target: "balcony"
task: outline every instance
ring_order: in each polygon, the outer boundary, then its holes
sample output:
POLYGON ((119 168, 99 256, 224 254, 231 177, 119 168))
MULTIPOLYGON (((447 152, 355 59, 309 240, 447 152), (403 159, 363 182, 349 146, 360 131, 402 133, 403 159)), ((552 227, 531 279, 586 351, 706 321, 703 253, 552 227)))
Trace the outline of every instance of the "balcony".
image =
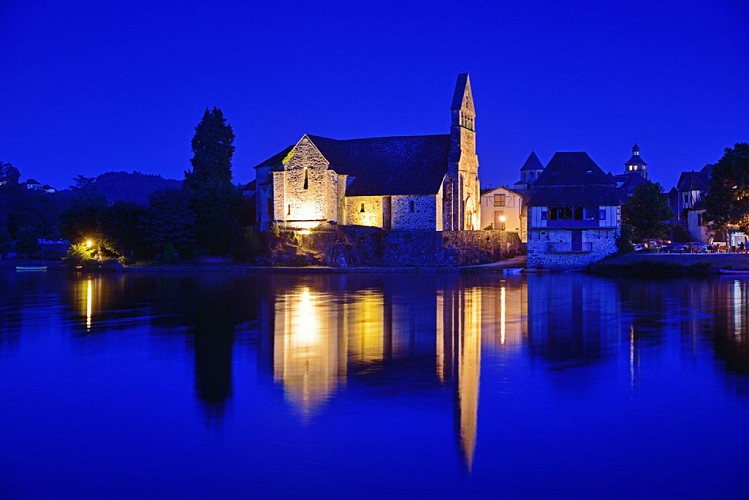
POLYGON ((571 242, 551 242, 547 244, 547 253, 588 253, 593 251, 593 242, 582 242, 575 245, 571 242))

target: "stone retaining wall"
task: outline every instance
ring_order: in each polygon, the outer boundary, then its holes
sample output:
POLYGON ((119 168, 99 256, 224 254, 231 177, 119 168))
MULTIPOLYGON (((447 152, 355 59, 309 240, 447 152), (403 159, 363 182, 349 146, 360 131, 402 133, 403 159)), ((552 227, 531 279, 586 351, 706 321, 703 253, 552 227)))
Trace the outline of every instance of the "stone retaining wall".
POLYGON ((322 264, 337 267, 362 266, 400 267, 453 267, 493 262, 523 254, 523 247, 517 234, 500 231, 450 231, 440 232, 428 230, 385 230, 377 228, 352 226, 344 226, 323 230, 309 232, 282 231, 277 235, 268 237, 269 254, 265 264, 304 265, 322 264))

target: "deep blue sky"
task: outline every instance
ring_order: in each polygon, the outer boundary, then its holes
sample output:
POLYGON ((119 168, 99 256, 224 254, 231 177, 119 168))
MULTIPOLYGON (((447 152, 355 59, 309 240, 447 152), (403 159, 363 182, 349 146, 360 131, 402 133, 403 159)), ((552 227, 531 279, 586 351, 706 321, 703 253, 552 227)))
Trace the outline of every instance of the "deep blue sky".
POLYGON ((254 178, 253 165, 299 139, 305 132, 337 138, 445 133, 449 130, 449 107, 456 74, 467 70, 471 75, 476 105, 480 176, 483 186, 512 183, 529 152, 534 149, 545 164, 555 151, 585 150, 606 171, 621 171, 634 141, 640 145, 652 177, 670 189, 681 170, 697 169, 720 158, 725 147, 749 140, 749 2, 743 0, 716 2, 599 2, 351 2, 159 2, 118 1, 74 2, 0 0, 0 161, 13 163, 27 177, 64 189, 78 173, 89 176, 113 170, 136 170, 181 179, 191 157, 190 140, 206 106, 221 106, 236 134, 235 180, 245 182, 254 178))

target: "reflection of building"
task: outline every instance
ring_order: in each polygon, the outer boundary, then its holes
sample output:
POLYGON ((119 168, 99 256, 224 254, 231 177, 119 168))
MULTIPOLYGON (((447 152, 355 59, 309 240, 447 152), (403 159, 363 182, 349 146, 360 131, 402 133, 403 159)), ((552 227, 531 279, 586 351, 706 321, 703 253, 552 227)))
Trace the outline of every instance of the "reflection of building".
POLYGON ((447 385, 454 389, 454 415, 455 431, 462 459, 469 469, 472 465, 476 443, 482 347, 496 349, 517 348, 526 334, 522 316, 526 301, 524 282, 519 281, 509 284, 503 280, 498 287, 469 286, 456 277, 404 281, 400 278, 378 278, 377 286, 358 282, 366 279, 352 276, 333 281, 329 278, 307 281, 275 293, 274 306, 261 308, 260 327, 270 329, 272 348, 260 348, 271 353, 273 378, 283 386, 285 397, 306 416, 320 409, 344 384, 368 391, 376 391, 382 387, 400 391, 418 391, 447 385), (264 318, 270 312, 273 318, 264 318))
POLYGON ((622 331, 621 322, 620 299, 614 282, 583 275, 557 274, 559 275, 533 275, 528 277, 528 341, 532 352, 552 362, 564 365, 581 365, 595 362, 604 354, 606 344, 619 341, 619 337, 622 331))

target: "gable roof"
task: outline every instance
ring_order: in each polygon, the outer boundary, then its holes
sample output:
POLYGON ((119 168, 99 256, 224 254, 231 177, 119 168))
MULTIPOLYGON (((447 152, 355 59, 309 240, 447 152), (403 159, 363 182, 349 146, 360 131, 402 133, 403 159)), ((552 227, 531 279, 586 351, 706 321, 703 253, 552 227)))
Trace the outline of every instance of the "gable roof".
POLYGON ((520 170, 522 171, 535 170, 533 171, 543 170, 544 168, 542 164, 537 156, 533 150, 523 165, 520 170))
POLYGON ((677 183, 677 188, 679 192, 690 191, 703 191, 709 189, 709 182, 707 176, 702 172, 689 171, 691 172, 682 172, 677 183))
POLYGON ((294 145, 290 145, 276 154, 267 159, 253 167, 255 169, 266 166, 270 166, 276 168, 281 168, 283 165, 283 161, 291 150, 294 148, 294 145))
POLYGON ((437 194, 447 171, 447 160, 450 147, 450 135, 438 135, 366 138, 362 139, 338 140, 312 135, 307 136, 329 162, 329 167, 340 174, 348 174, 354 178, 345 191, 347 196, 392 195, 422 195, 437 194))
POLYGON ((584 152, 556 152, 538 178, 531 186, 529 205, 538 206, 564 205, 571 206, 593 205, 616 206, 622 204, 621 195, 613 178, 602 171, 594 161, 584 152))

